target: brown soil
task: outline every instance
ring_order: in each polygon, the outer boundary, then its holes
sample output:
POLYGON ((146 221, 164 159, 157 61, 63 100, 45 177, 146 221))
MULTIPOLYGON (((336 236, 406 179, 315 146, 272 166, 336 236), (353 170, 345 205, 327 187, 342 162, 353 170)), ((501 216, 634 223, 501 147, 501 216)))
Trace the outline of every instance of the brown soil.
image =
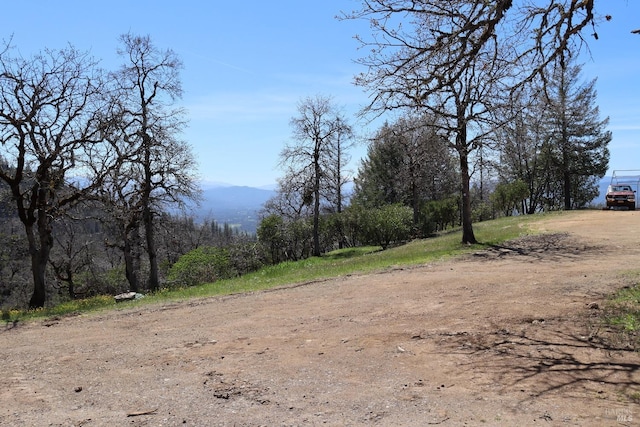
POLYGON ((545 237, 532 237, 453 260, 371 274, 351 276, 264 292, 213 298, 7 326, 0 334, 0 426, 173 426, 426 425, 568 425, 583 426, 636 425, 640 419, 640 355, 598 323, 606 295, 633 282, 634 275, 621 273, 637 269, 640 256, 640 212, 582 211, 555 216, 540 223, 545 237))

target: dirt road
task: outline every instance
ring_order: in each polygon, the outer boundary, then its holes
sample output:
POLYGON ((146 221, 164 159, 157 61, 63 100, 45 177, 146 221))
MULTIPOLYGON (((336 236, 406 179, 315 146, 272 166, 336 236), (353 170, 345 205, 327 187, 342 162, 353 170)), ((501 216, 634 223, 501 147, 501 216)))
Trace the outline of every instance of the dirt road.
POLYGON ((640 253, 640 212, 582 211, 555 216, 538 224, 548 234, 450 261, 367 275, 346 277, 286 289, 23 324, 0 331, 0 425, 15 426, 308 426, 541 425, 600 426, 640 425, 640 359, 640 354, 628 350, 624 342, 602 341, 606 333, 595 320, 602 307, 604 295, 638 280, 640 253), (621 273, 636 268, 636 276, 621 273))

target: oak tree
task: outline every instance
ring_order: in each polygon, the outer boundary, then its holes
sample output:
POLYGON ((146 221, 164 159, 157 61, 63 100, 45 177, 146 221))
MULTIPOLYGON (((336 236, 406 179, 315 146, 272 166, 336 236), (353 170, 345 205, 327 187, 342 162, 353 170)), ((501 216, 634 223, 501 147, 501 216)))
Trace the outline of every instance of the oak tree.
POLYGON ((29 58, 10 55, 14 52, 8 48, 0 53, 0 155, 3 159, 0 177, 8 186, 27 239, 34 287, 29 307, 43 307, 46 301, 46 271, 54 241, 53 230, 55 221, 100 185, 104 171, 108 169, 108 161, 102 162, 106 152, 102 144, 105 127, 103 112, 106 108, 105 79, 95 60, 87 54, 69 47, 61 50, 46 50, 29 58), (100 174, 86 174, 95 169, 91 164, 95 162, 101 162, 100 174))
POLYGON ((471 222, 470 169, 471 156, 496 125, 488 125, 494 102, 500 94, 510 93, 543 72, 559 55, 573 48, 577 40, 581 40, 583 29, 594 22, 593 0, 547 0, 538 4, 527 1, 503 0, 456 0, 444 2, 436 0, 364 0, 360 9, 342 17, 368 20, 372 31, 371 39, 357 37, 370 53, 358 60, 367 70, 356 77, 356 83, 372 92, 372 100, 364 113, 380 114, 385 111, 401 108, 426 109, 443 117, 443 129, 450 130, 452 147, 458 152, 461 180, 463 243, 476 242, 471 222))
POLYGON ((196 163, 189 144, 179 138, 185 125, 184 110, 175 106, 175 102, 183 93, 179 74, 183 64, 171 49, 163 50, 154 45, 149 36, 139 36, 128 33, 121 36, 121 47, 118 52, 124 60, 119 70, 111 75, 116 85, 114 93, 117 104, 115 115, 119 132, 111 134, 111 142, 121 155, 123 160, 117 172, 111 175, 110 188, 107 193, 112 196, 111 203, 119 206, 117 217, 121 224, 123 247, 131 247, 130 284, 137 288, 136 271, 139 267, 135 248, 139 247, 140 227, 142 227, 149 266, 148 288, 156 291, 159 286, 159 277, 155 231, 155 219, 161 210, 170 205, 181 207, 188 200, 198 200, 199 194, 195 171, 196 163))

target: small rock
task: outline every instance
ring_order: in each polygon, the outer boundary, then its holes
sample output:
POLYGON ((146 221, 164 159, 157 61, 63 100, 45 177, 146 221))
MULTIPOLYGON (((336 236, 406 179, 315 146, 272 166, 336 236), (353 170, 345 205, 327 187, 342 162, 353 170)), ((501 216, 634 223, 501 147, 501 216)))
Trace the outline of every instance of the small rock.
POLYGON ((546 412, 541 416, 538 418, 547 421, 552 421, 553 419, 551 415, 547 412, 546 412))
POLYGON ((118 302, 128 301, 133 300, 137 300, 145 297, 144 296, 144 295, 139 293, 133 292, 127 292, 114 296, 115 301, 118 302))
POLYGON ((114 297, 115 301, 118 302, 126 301, 135 299, 136 292, 126 292, 126 293, 122 293, 115 296, 114 297))

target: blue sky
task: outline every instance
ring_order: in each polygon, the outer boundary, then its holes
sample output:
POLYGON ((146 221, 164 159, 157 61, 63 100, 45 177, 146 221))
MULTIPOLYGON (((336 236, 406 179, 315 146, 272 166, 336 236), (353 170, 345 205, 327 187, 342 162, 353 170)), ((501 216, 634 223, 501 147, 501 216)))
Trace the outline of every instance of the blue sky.
MULTIPOLYGON (((0 17, 0 37, 6 39, 13 34, 13 43, 25 56, 44 47, 59 48, 69 43, 82 50, 90 50, 105 68, 114 69, 121 63, 115 54, 119 35, 128 32, 150 36, 158 47, 173 49, 183 60, 182 82, 185 92, 181 104, 187 109, 190 124, 183 137, 191 143, 199 164, 200 174, 204 180, 238 185, 259 186, 273 184, 283 173, 278 167, 278 154, 290 138, 289 119, 296 114, 296 104, 302 98, 319 94, 333 97, 334 102, 342 108, 358 132, 367 133, 366 124, 356 120, 355 113, 368 101, 368 95, 352 84, 353 75, 363 70, 353 61, 363 54, 353 36, 369 34, 368 26, 362 22, 335 20, 336 14, 356 8, 360 2, 352 0, 246 0, 242 2, 220 1, 154 1, 112 0, 108 2, 32 0, 26 3, 5 2, 0 17)), ((613 19, 598 28, 599 40, 589 40, 591 53, 583 56, 585 80, 597 77, 598 102, 602 117, 609 116, 613 140, 610 145, 612 170, 640 169, 640 54, 640 35, 630 34, 631 30, 640 28, 640 0, 596 0, 599 13, 612 15, 613 19)), ((367 149, 361 145, 352 152, 354 170, 367 149)))

